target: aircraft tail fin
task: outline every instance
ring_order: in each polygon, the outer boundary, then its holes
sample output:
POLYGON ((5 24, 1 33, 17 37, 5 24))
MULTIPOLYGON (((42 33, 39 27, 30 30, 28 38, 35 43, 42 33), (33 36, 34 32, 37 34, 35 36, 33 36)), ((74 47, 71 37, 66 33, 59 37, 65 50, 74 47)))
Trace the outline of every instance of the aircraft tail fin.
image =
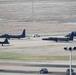
POLYGON ((23 37, 27 36, 25 34, 25 28, 22 33, 22 37, 23 37))
POLYGON ((4 41, 5 44, 9 44, 7 37, 4 41))
POLYGON ((72 32, 70 36, 70 40, 73 40, 73 36, 74 38, 73 34, 75 33, 72 32))

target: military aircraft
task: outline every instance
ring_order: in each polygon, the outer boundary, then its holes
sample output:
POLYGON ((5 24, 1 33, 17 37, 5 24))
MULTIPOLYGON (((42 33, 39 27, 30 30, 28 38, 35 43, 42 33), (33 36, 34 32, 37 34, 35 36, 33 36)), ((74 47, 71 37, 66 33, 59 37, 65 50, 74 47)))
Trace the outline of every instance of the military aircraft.
POLYGON ((8 38, 8 39, 12 38, 16 38, 20 39, 21 38, 25 38, 25 29, 24 29, 21 35, 13 35, 5 34, 1 36, 0 37, 1 38, 8 38))
POLYGON ((71 33, 73 33, 73 36, 76 37, 76 32, 72 32, 70 33, 68 34, 64 37, 68 37, 72 34, 71 33))
POLYGON ((60 38, 58 37, 54 37, 44 38, 41 40, 46 40, 58 42, 58 41, 63 42, 73 41, 73 33, 70 33, 72 34, 68 37, 60 38))
POLYGON ((9 44, 7 37, 3 42, 0 42, 0 45, 1 43, 3 47, 3 44, 9 44))

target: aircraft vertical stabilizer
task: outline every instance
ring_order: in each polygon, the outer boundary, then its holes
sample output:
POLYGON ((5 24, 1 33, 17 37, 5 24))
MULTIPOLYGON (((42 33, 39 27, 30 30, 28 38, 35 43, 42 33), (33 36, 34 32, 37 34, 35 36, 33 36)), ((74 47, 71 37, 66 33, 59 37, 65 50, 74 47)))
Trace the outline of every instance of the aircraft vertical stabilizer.
POLYGON ((73 36, 74 38, 73 34, 75 33, 72 32, 70 36, 70 40, 73 40, 73 36))
POLYGON ((4 44, 9 44, 7 37, 4 41, 4 44))
POLYGON ((24 29, 22 33, 22 37, 25 37, 26 36, 25 29, 24 29))

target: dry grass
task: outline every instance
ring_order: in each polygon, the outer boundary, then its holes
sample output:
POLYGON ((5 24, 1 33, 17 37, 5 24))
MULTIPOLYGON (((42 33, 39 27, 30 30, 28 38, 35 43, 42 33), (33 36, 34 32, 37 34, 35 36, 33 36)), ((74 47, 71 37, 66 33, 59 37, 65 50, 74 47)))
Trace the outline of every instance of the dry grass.
POLYGON ((76 25, 71 25, 61 24, 64 22, 76 22, 75 13, 76 2, 75 0, 71 2, 70 0, 68 1, 69 0, 63 1, 65 0, 52 0, 54 1, 50 0, 34 0, 34 22, 32 22, 33 18, 32 15, 33 17, 32 10, 32 1, 30 0, 24 0, 26 1, 22 0, 0 0, 0 34, 8 33, 11 34, 20 34, 24 28, 25 30, 26 28, 27 34, 28 35, 37 33, 42 34, 49 34, 53 32, 66 32, 75 31, 76 29, 76 25))

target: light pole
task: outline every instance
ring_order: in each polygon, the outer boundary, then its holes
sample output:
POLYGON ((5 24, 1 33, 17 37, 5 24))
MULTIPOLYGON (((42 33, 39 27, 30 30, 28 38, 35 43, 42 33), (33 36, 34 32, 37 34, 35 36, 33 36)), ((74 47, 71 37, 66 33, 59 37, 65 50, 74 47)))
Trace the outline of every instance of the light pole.
POLYGON ((67 48, 69 47, 64 47, 64 49, 68 51, 69 49, 70 53, 70 75, 73 73, 71 71, 72 67, 72 51, 75 50, 76 50, 76 47, 71 47, 67 48))

